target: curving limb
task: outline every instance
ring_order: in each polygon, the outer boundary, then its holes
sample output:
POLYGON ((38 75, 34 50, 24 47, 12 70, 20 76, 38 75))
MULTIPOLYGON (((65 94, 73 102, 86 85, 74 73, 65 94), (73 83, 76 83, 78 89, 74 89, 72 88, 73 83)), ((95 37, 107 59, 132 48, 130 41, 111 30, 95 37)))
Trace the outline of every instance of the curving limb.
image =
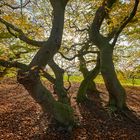
POLYGON ((27 43, 28 44, 39 47, 44 46, 42 45, 46 42, 42 41, 39 41, 33 40, 27 37, 27 35, 19 28, 10 23, 5 20, 1 18, 0 17, 0 22, 6 26, 10 34, 11 34, 15 37, 18 38, 23 41, 27 43), (15 32, 12 32, 13 31, 15 32))
POLYGON ((135 15, 137 11, 139 3, 139 0, 135 0, 134 6, 132 10, 129 15, 130 16, 126 16, 121 23, 122 23, 118 29, 114 29, 117 31, 114 31, 114 38, 112 44, 113 48, 114 47, 120 34, 122 31, 133 18, 135 15))

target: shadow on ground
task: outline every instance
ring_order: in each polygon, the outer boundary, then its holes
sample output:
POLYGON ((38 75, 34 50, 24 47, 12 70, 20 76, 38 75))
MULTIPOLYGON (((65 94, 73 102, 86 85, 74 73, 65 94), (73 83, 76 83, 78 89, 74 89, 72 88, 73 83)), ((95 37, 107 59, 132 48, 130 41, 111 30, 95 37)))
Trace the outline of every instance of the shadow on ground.
POLYGON ((88 95, 89 100, 82 104, 77 104, 75 100, 76 94, 79 84, 75 83, 70 91, 72 99, 72 106, 75 112, 75 117, 78 118, 79 126, 72 129, 72 131, 68 131, 56 125, 56 124, 51 118, 51 117, 41 111, 41 109, 37 103, 32 99, 24 88, 20 85, 19 85, 14 81, 11 80, 0 82, 0 139, 9 140, 24 140, 22 139, 31 140, 140 140, 140 120, 139 116, 140 110, 140 94, 138 94, 140 87, 135 88, 127 87, 126 88, 128 94, 128 98, 127 102, 129 107, 133 109, 136 112, 128 112, 115 114, 111 115, 111 114, 105 107, 106 102, 107 104, 108 97, 107 93, 103 85, 98 85, 99 90, 101 91, 100 96, 96 95, 97 94, 92 93, 88 95))

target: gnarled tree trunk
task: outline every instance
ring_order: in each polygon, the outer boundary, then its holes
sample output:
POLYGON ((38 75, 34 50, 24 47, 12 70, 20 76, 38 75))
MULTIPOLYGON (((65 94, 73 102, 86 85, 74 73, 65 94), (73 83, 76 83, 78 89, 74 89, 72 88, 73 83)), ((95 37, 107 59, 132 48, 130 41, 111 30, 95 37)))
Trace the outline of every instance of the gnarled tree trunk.
POLYGON ((63 82, 64 78, 63 75, 64 77, 64 70, 59 67, 54 61, 53 59, 50 61, 49 61, 48 65, 51 67, 55 75, 54 90, 54 91, 57 95, 58 97, 58 101, 60 101, 62 103, 70 105, 70 99, 68 97, 67 92, 64 86, 64 80, 63 82))
POLYGON ((106 87, 109 93, 109 106, 111 106, 112 108, 112 106, 117 108, 118 109, 124 109, 126 106, 126 94, 124 89, 121 85, 117 77, 114 66, 113 59, 113 49, 111 45, 107 45, 109 46, 103 46, 100 50, 100 59, 101 73, 103 77, 106 87))
MULTIPOLYGON (((127 108, 126 105, 126 94, 124 89, 120 83, 117 77, 114 66, 113 59, 113 53, 114 47, 120 34, 122 31, 132 19, 135 15, 138 7, 139 1, 140 0, 135 0, 134 5, 131 12, 119 22, 119 26, 114 26, 111 31, 104 33, 106 32, 101 32, 103 28, 102 27, 103 24, 106 19, 110 19, 110 12, 113 8, 117 2, 116 0, 105 0, 97 10, 89 31, 89 36, 92 43, 97 46, 100 51, 100 60, 101 72, 107 89, 109 93, 109 105, 113 107, 115 107, 115 109, 124 110, 122 109, 127 108)), ((105 25, 107 28, 111 25, 105 25)))
MULTIPOLYGON (((42 83, 40 79, 39 71, 45 67, 48 63, 52 61, 54 55, 59 49, 61 45, 63 31, 64 23, 64 17, 65 7, 68 1, 69 0, 50 0, 51 3, 53 8, 53 17, 52 28, 51 33, 49 39, 45 42, 41 43, 40 46, 41 47, 31 62, 29 66, 29 71, 19 71, 18 77, 18 81, 22 84, 24 85, 24 86, 33 98, 41 105, 42 109, 48 112, 53 115, 54 118, 61 124, 68 126, 74 125, 74 119, 73 110, 68 101, 64 101, 64 98, 62 98, 63 91, 62 86, 63 88, 62 81, 60 87, 58 87, 58 81, 55 83, 57 87, 58 95, 58 97, 63 100, 56 101, 51 94, 51 93, 42 83)), ((60 72, 60 76, 62 72, 56 70, 54 66, 53 69, 55 74, 60 72)), ((65 100, 68 99, 66 93, 65 95, 65 100)), ((59 80, 58 76, 56 76, 56 80, 59 80)))
POLYGON ((74 124, 74 122, 73 109, 67 104, 62 103, 55 100, 51 94, 52 93, 48 90, 46 88, 42 83, 40 79, 40 77, 36 71, 32 71, 24 73, 23 71, 19 71, 18 75, 18 79, 17 77, 19 83, 23 84, 26 89, 35 101, 42 107, 43 111, 48 113, 54 117, 59 123, 65 126, 73 126, 74 124))
POLYGON ((98 89, 97 91, 96 85, 94 81, 94 80, 99 73, 100 69, 100 64, 99 53, 97 57, 97 62, 95 68, 93 70, 89 71, 88 70, 86 66, 85 60, 84 60, 83 56, 79 57, 80 63, 80 71, 82 72, 84 79, 81 83, 79 88, 77 96, 77 100, 78 102, 82 102, 86 100, 87 98, 86 96, 87 94, 92 92, 93 93, 99 94, 98 93, 98 89))

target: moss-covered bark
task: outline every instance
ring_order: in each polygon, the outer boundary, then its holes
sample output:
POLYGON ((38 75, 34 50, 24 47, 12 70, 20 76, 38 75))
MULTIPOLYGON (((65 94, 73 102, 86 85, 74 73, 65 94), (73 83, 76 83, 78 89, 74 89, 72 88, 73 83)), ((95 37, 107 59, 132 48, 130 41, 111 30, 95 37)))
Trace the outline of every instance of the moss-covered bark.
POLYGON ((117 77, 114 66, 113 61, 113 49, 111 45, 106 46, 102 47, 100 55, 101 63, 101 72, 107 89, 109 93, 109 106, 114 106, 119 109, 124 109, 126 106, 126 94, 124 89, 121 85, 117 77))
POLYGON ((53 103, 53 114, 55 119, 60 123, 65 126, 71 127, 75 125, 74 118, 74 114, 73 116, 74 113, 72 107, 66 104, 61 103, 61 102, 56 101, 54 102, 53 103))
MULTIPOLYGON (((115 26, 106 36, 105 34, 101 32, 104 21, 110 16, 110 12, 117 1, 116 0, 110 1, 112 0, 106 0, 108 1, 103 1, 103 2, 99 8, 97 10, 89 31, 89 36, 92 43, 97 46, 100 51, 100 59, 101 73, 103 77, 106 87, 109 93, 109 106, 119 109, 124 109, 126 106, 126 94, 124 89, 120 83, 117 77, 114 66, 113 59, 113 53, 114 47, 120 34, 122 31, 134 16, 136 13, 139 1, 135 1, 135 4, 131 13, 125 20, 124 18, 124 22, 118 23, 121 25, 119 26, 115 26)), ((105 26, 108 28, 108 25, 105 26)))
POLYGON ((50 60, 48 64, 49 64, 49 65, 52 69, 55 75, 54 90, 58 97, 58 100, 63 103, 65 104, 69 104, 70 106, 70 100, 68 96, 67 92, 64 86, 64 80, 63 82, 64 76, 63 78, 64 74, 64 70, 59 67, 54 61, 52 58, 51 62, 50 60))
POLYGON ((35 71, 30 72, 30 74, 19 71, 18 78, 17 78, 19 83, 23 84, 23 85, 35 101, 41 106, 43 111, 48 113, 48 114, 52 115, 54 119, 58 121, 58 122, 64 126, 73 126, 74 124, 74 118, 73 111, 72 107, 68 104, 65 104, 61 102, 55 100, 52 95, 50 91, 45 88, 40 79, 39 75, 35 73, 35 71))
POLYGON ((69 102, 67 101, 68 99, 65 91, 64 90, 63 77, 62 73, 60 69, 56 69, 56 68, 53 64, 52 68, 56 76, 56 78, 54 84, 55 84, 57 93, 58 93, 59 101, 56 101, 53 97, 51 93, 42 83, 40 79, 39 73, 41 69, 43 69, 51 60, 52 62, 53 57, 55 54, 59 49, 61 45, 62 37, 63 34, 64 20, 65 7, 68 1, 69 0, 50 0, 53 10, 52 30, 51 31, 50 36, 47 41, 42 42, 38 42, 38 45, 40 48, 34 57, 29 65, 29 70, 25 71, 19 71, 18 77, 18 81, 24 86, 37 103, 39 103, 44 111, 46 111, 52 115, 59 123, 64 125, 65 126, 71 125, 74 124, 73 110, 72 109, 69 102))
POLYGON ((82 55, 79 60, 80 60, 80 71, 82 72, 84 79, 81 83, 79 88, 77 96, 77 100, 78 102, 82 102, 86 100, 87 99, 86 95, 89 93, 93 93, 98 94, 98 89, 97 91, 96 85, 94 81, 94 80, 98 74, 100 70, 100 60, 98 55, 97 60, 97 62, 95 68, 93 70, 89 71, 88 70, 86 66, 86 63, 82 55))

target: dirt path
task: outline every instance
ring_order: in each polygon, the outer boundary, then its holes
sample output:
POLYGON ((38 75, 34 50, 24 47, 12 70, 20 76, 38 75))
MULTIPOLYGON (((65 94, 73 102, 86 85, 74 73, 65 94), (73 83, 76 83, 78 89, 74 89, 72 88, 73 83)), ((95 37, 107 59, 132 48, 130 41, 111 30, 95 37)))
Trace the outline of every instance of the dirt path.
POLYGON ((17 84, 15 80, 10 79, 6 79, 0 83, 0 140, 140 140, 140 119, 138 115, 140 116, 140 87, 125 87, 128 94, 127 102, 129 107, 137 113, 135 114, 128 113, 131 118, 125 116, 123 117, 115 115, 111 117, 104 106, 108 99, 107 93, 103 85, 98 85, 98 87, 102 93, 100 95, 101 99, 96 97, 92 95, 89 95, 90 99, 87 103, 81 105, 77 105, 74 98, 79 85, 75 83, 72 88, 70 92, 72 99, 72 105, 77 115, 76 115, 79 119, 81 126, 74 128, 72 132, 67 132, 61 128, 56 126, 47 115, 42 113, 41 109, 28 94, 22 86, 17 84), (98 102, 100 99, 101 103, 98 102))

